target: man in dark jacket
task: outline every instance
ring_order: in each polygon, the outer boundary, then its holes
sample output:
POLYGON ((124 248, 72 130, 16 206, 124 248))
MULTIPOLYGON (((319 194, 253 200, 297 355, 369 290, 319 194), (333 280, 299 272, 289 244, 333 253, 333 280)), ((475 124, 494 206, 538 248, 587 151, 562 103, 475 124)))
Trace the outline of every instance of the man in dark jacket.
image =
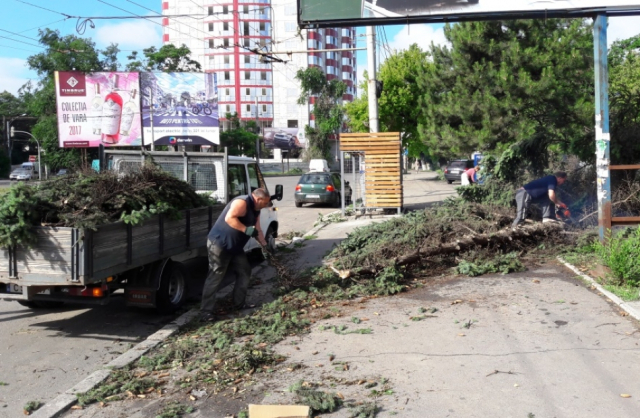
POLYGON ((531 203, 539 204, 543 212, 543 222, 557 222, 555 214, 555 204, 564 209, 568 207, 558 199, 556 193, 556 188, 565 182, 567 175, 565 172, 557 172, 553 175, 550 175, 533 181, 527 184, 518 190, 515 197, 517 206, 517 212, 512 227, 515 228, 525 220, 527 212, 531 203))
POLYGON ((255 238, 265 247, 266 241, 260 225, 260 211, 270 205, 270 195, 263 189, 256 189, 250 195, 240 196, 230 201, 218 218, 208 236, 209 272, 204 285, 201 306, 202 320, 214 320, 213 311, 215 307, 217 291, 228 269, 231 268, 236 274, 236 279, 233 294, 234 309, 244 309, 245 301, 251 273, 251 268, 244 250, 245 246, 251 237, 255 238))

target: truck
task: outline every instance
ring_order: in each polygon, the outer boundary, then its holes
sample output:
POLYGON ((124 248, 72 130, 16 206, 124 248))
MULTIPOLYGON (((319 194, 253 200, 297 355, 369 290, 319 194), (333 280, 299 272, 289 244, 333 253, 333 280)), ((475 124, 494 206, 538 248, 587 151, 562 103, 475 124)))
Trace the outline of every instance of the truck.
MULTIPOLYGON (((139 169, 146 160, 151 160, 155 165, 190 184, 200 193, 207 193, 220 204, 183 211, 181 219, 168 219, 161 215, 154 216, 138 225, 116 222, 100 225, 94 229, 66 227, 35 227, 36 241, 31 245, 0 249, 0 299, 14 301, 31 308, 51 308, 67 302, 78 303, 107 304, 118 290, 122 289, 126 305, 154 308, 163 313, 172 313, 184 304, 188 296, 189 272, 185 265, 188 260, 207 256, 206 244, 209 231, 226 204, 235 197, 249 193, 257 188, 268 189, 257 162, 249 158, 228 156, 226 152, 218 153, 158 151, 106 151, 101 166, 119 173, 139 169)), ((269 247, 275 248, 278 226, 276 208, 270 207, 261 210, 260 223, 269 247)), ((282 200, 283 185, 277 185, 271 200, 282 200)), ((250 251, 260 246, 251 238, 244 251, 250 251)))

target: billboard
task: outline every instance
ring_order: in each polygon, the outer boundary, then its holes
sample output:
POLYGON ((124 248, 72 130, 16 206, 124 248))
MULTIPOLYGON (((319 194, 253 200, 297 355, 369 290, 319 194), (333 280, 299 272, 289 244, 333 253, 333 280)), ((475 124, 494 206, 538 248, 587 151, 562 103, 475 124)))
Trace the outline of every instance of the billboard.
POLYGON ((215 144, 220 144, 216 74, 212 73, 141 73, 141 90, 144 143, 149 145, 152 141, 155 145, 200 145, 209 146, 215 144))
POLYGON ((100 72, 88 74, 73 72, 55 72, 55 81, 59 142, 60 147, 96 147, 102 144, 106 146, 141 146, 141 127, 138 92, 140 91, 139 74, 123 72, 100 72))
POLYGON ((378 25, 415 22, 450 22, 466 20, 478 20, 537 17, 570 17, 591 16, 596 12, 606 12, 613 15, 636 12, 640 12, 639 0, 472 0, 298 0, 299 18, 300 27, 314 27, 378 25))
POLYGON ((304 138, 304 130, 297 128, 281 128, 273 127, 271 128, 264 128, 263 138, 266 148, 274 149, 279 149, 289 151, 304 148, 306 144, 304 138))

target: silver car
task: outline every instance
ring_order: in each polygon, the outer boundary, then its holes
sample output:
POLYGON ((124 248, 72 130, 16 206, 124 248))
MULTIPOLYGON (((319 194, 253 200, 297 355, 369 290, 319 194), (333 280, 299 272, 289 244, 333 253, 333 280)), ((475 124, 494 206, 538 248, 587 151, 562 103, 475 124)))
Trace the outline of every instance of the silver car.
POLYGON ((13 171, 10 175, 10 180, 23 181, 27 181, 31 180, 32 176, 32 172, 30 170, 18 169, 13 171))

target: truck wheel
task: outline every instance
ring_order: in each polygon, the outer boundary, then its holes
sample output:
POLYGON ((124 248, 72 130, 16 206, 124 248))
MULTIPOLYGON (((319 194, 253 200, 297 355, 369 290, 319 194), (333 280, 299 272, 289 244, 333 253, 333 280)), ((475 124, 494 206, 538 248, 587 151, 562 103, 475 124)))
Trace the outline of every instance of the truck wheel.
POLYGON ((188 272, 182 263, 169 261, 164 270, 160 279, 160 286, 156 295, 156 308, 159 313, 165 314, 169 314, 174 312, 184 305, 188 295, 187 283, 188 281, 188 272))
POLYGON ((341 198, 340 194, 337 194, 336 197, 335 201, 333 203, 333 207, 336 208, 340 208, 341 206, 341 198))
POLYGON ((274 254, 277 248, 276 245, 276 238, 277 232, 275 228, 271 225, 270 225, 267 230, 266 234, 265 235, 265 239, 267 242, 267 249, 274 254))
POLYGON ((448 185, 449 184, 452 184, 454 182, 451 180, 447 180, 448 185))
POLYGON ((295 207, 299 208, 302 207, 303 203, 301 202, 296 201, 295 203, 295 207))

